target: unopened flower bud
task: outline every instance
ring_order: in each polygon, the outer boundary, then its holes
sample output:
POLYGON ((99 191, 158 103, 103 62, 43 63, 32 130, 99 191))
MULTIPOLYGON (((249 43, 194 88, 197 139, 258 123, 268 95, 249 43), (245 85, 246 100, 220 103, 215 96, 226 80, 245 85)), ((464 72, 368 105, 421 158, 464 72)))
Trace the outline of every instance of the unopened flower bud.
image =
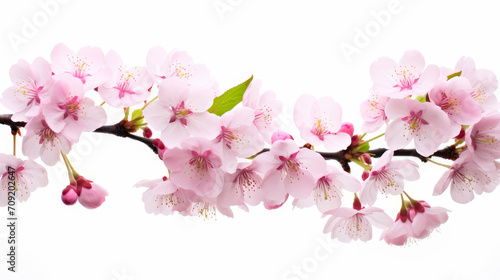
POLYGON ((279 131, 277 131, 272 134, 271 139, 272 143, 277 142, 275 141, 284 140, 282 141, 289 139, 294 140, 294 138, 289 134, 285 132, 279 131))
POLYGON ((363 209, 362 205, 359 199, 356 197, 353 202, 353 209, 360 211, 359 210, 363 209))
POLYGON ((362 174, 362 179, 364 182, 367 178, 368 180, 369 174, 369 172, 368 171, 364 171, 362 174))
POLYGON ((156 139, 153 140, 152 144, 156 147, 158 151, 158 155, 161 160, 163 160, 163 155, 167 149, 167 148, 164 144, 161 139, 156 138, 156 139))
POLYGON ((143 128, 143 135, 144 137, 149 139, 150 138, 151 138, 153 134, 152 130, 148 127, 147 126, 143 128))
POLYGON ((343 132, 348 134, 352 137, 354 132, 354 128, 353 124, 349 122, 346 122, 342 124, 341 127, 338 132, 343 132))
POLYGON ((367 153, 363 153, 362 156, 362 158, 364 162, 365 163, 369 165, 372 163, 371 158, 371 156, 367 153))
POLYGON ((78 199, 78 196, 75 189, 70 185, 68 185, 62 192, 61 198, 64 204, 67 205, 74 205, 78 199))
POLYGON ((82 188, 78 200, 82 206, 83 206, 89 209, 93 209, 99 207, 105 201, 105 197, 109 194, 108 193, 105 189, 98 185, 94 183, 91 183, 91 188, 82 188))
POLYGON ((465 137, 465 130, 462 128, 457 136, 454 137, 455 140, 463 140, 465 137))
POLYGON ((353 146, 357 145, 359 142, 359 135, 353 135, 351 138, 351 144, 349 145, 353 146))

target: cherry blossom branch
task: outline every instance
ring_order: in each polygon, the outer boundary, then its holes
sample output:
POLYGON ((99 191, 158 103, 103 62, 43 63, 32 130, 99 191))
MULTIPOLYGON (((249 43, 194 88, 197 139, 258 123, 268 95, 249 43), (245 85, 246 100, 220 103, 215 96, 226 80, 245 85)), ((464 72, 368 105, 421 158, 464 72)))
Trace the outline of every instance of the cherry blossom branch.
MULTIPOLYGON (((103 126, 95 130, 94 132, 110 134, 121 137, 128 138, 138 141, 143 143, 153 150, 153 152, 157 154, 158 152, 157 148, 153 144, 153 140, 144 137, 138 136, 128 132, 126 128, 118 123, 117 124, 111 125, 103 126)), ((12 131, 17 131, 21 127, 25 127, 26 123, 24 122, 15 122, 11 120, 12 114, 2 114, 0 117, 0 124, 7 125, 11 127, 12 131)))
MULTIPOLYGON (((158 154, 158 149, 153 144, 153 140, 144 137, 138 136, 128 132, 126 128, 119 123, 112 125, 103 126, 93 131, 95 132, 115 135, 120 137, 129 138, 143 143, 153 150, 154 153, 158 154)), ((349 151, 342 151, 333 153, 329 152, 322 152, 316 151, 324 158, 338 161, 342 166, 345 171, 350 170, 348 163, 349 163, 349 151)), ((444 159, 455 160, 458 156, 455 146, 451 145, 435 152, 434 154, 429 157, 439 157, 444 159)), ((23 127, 27 124, 24 122, 15 122, 11 120, 12 114, 2 114, 0 117, 0 124, 7 125, 11 127, 13 131, 17 131, 19 127, 23 127)), ((394 156, 407 156, 419 158, 422 162, 427 162, 427 158, 421 155, 414 149, 400 149, 395 151, 394 152, 394 156)), ((379 148, 365 152, 376 158, 380 157, 389 149, 385 148, 379 148)), ((256 154, 256 155, 269 151, 267 148, 256 154)))
POLYGON ((103 126, 95 130, 94 132, 109 134, 115 135, 120 137, 129 138, 143 143, 153 150, 154 153, 158 154, 158 149, 153 144, 153 140, 144 137, 138 136, 128 132, 126 128, 118 123, 114 125, 103 126))
POLYGON ((1 114, 0 117, 0 124, 6 125, 10 126, 13 131, 17 131, 19 127, 23 127, 27 124, 24 122, 16 122, 12 121, 11 116, 12 118, 12 114, 1 114))

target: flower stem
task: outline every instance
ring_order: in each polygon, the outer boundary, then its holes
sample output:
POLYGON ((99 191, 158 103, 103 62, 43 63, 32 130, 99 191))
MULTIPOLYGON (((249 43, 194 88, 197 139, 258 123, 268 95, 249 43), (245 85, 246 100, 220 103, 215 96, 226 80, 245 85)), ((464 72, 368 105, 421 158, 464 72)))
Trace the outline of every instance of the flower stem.
POLYGON ((13 155, 16 156, 16 134, 14 134, 13 137, 13 155))
POLYGON ((65 154, 61 152, 61 153, 63 157, 67 163, 67 164, 71 170, 74 177, 75 178, 79 178, 80 176, 76 170, 74 168, 65 154))
POLYGON ((427 161, 428 161, 437 165, 450 169, 451 167, 450 165, 442 164, 432 160, 428 158, 427 157, 427 161))
POLYGON ((369 171, 370 171, 372 167, 363 163, 360 161, 353 158, 350 158, 352 159, 348 159, 351 161, 362 167, 364 170, 369 171))
POLYGON ((65 165, 67 169, 70 182, 71 183, 76 183, 76 181, 74 177, 68 160, 64 153, 61 150, 61 154, 63 158, 65 165))
POLYGON ((385 135, 385 133, 383 133, 379 135, 368 140, 363 141, 363 143, 368 143, 381 137, 385 135))
POLYGON ((141 110, 143 110, 154 101, 158 99, 160 97, 158 96, 157 96, 143 106, 141 110))
POLYGON ((461 76, 462 72, 463 71, 458 71, 460 72, 453 73, 447 76, 447 80, 449 80, 455 77, 457 77, 461 76))

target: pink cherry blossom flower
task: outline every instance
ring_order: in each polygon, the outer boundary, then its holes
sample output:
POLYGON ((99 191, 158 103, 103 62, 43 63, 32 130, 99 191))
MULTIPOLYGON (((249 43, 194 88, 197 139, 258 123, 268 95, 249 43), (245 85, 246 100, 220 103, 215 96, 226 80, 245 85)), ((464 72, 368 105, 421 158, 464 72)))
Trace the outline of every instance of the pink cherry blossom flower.
POLYGON ((148 106, 144 111, 144 115, 150 126, 157 130, 161 130, 161 138, 167 147, 178 146, 182 141, 190 136, 204 137, 208 139, 213 139, 219 134, 220 124, 219 117, 213 114, 207 112, 213 102, 213 96, 209 93, 207 89, 195 86, 188 86, 183 80, 171 78, 173 79, 167 79, 160 84, 159 93, 159 99, 148 106))
POLYGON ((491 170, 488 170, 486 174, 486 182, 484 190, 484 192, 490 193, 491 192, 500 184, 500 162, 495 161, 494 164, 495 168, 491 170))
POLYGON ((411 181, 419 179, 418 164, 410 160, 401 160, 393 161, 392 159, 394 151, 388 149, 375 164, 370 172, 369 176, 366 181, 363 182, 363 188, 360 194, 360 198, 363 203, 371 206, 375 203, 377 196, 378 191, 383 194, 400 195, 404 190, 404 180, 411 181))
POLYGON ((455 136, 451 130, 451 123, 446 113, 441 110, 435 105, 428 102, 422 103, 412 99, 390 99, 387 104, 385 112, 388 118, 393 121, 387 126, 385 137, 389 149, 396 150, 404 147, 414 140, 417 152, 423 156, 428 157, 438 150, 440 144, 448 141, 451 137, 455 136))
POLYGON ((191 216, 196 216, 204 219, 205 220, 215 220, 217 216, 217 210, 222 214, 228 217, 232 218, 234 217, 233 212, 230 207, 226 207, 221 205, 217 203, 216 198, 203 198, 197 197, 199 198, 194 198, 194 202, 192 202, 191 206, 181 214, 191 216))
POLYGON ((422 95, 428 92, 438 80, 440 75, 439 68, 434 65, 430 65, 424 70, 425 64, 425 60, 419 52, 414 50, 406 51, 404 55, 400 60, 399 64, 390 58, 384 57, 380 58, 370 66, 370 72, 373 83, 372 89, 375 94, 395 98, 404 98, 411 95, 422 95))
POLYGON ((372 93, 369 98, 365 101, 361 103, 361 115, 364 121, 362 128, 363 132, 369 133, 377 131, 383 124, 388 122, 387 116, 385 114, 385 107, 390 98, 385 96, 380 96, 372 93))
POLYGON ((221 167, 225 172, 233 173, 236 169, 238 163, 237 161, 237 157, 246 158, 256 154, 264 148, 264 142, 259 137, 257 129, 252 125, 254 117, 253 112, 250 108, 244 107, 234 109, 224 114, 221 118, 221 126, 219 134, 212 142, 217 146, 223 163, 221 167))
POLYGON ((272 144, 277 141, 280 141, 289 139, 294 140, 294 138, 289 134, 285 132, 279 131, 277 131, 273 133, 271 137, 271 144, 272 144))
POLYGON ((462 57, 457 63, 455 67, 455 72, 461 72, 460 77, 463 77, 469 80, 472 86, 472 89, 470 93, 471 97, 477 102, 484 112, 492 111, 500 108, 500 103, 498 102, 494 93, 498 86, 498 81, 495 75, 492 71, 485 69, 477 69, 473 60, 467 57, 462 57))
POLYGON ((278 128, 277 119, 282 109, 282 103, 277 100, 274 92, 270 91, 266 91, 260 95, 261 81, 257 80, 253 80, 248 87, 244 94, 242 103, 244 107, 248 107, 254 110, 254 119, 253 123, 254 125, 267 143, 271 143, 271 136, 278 128))
POLYGON ((182 79, 186 84, 204 88, 211 89, 211 93, 213 94, 217 92, 217 84, 210 75, 208 68, 202 64, 196 64, 190 56, 186 52, 180 51, 173 51, 167 54, 167 52, 162 48, 158 46, 151 48, 147 55, 147 67, 151 77, 157 84, 161 84, 165 80, 172 78, 182 79))
POLYGON ((145 205, 146 212, 148 213, 169 215, 175 212, 182 212, 187 210, 191 204, 189 197, 195 195, 192 192, 180 189, 171 182, 167 177, 162 177, 164 178, 153 180, 143 180, 137 183, 134 187, 146 187, 147 189, 143 194, 142 199, 145 205))
POLYGON ((456 202, 464 204, 470 202, 474 197, 474 192, 480 194, 483 192, 487 182, 487 172, 482 169, 479 165, 472 160, 471 152, 467 151, 462 153, 458 159, 453 163, 450 169, 445 172, 436 184, 434 190, 433 195, 441 195, 450 185, 450 192, 452 199, 456 202))
POLYGON ((181 144, 181 148, 176 147, 165 151, 163 158, 164 163, 171 172, 170 180, 178 187, 187 190, 192 190, 198 195, 204 197, 206 196, 215 197, 222 191, 223 183, 223 173, 220 168, 222 164, 221 159, 212 143, 204 138, 194 137, 186 140, 181 144))
POLYGON ((100 207, 105 200, 105 197, 109 194, 106 190, 99 185, 90 180, 86 179, 82 176, 79 176, 76 183, 76 192, 78 196, 78 202, 83 206, 89 209, 94 209, 100 207))
POLYGON ((27 134, 23 137, 22 148, 22 153, 30 159, 35 159, 40 157, 43 162, 48 165, 51 166, 55 165, 59 160, 61 151, 66 154, 70 152, 71 147, 75 140, 72 139, 63 132, 59 133, 54 132, 49 126, 42 115, 38 115, 28 122, 26 126, 27 134))
POLYGON ((1 100, 3 105, 14 112, 11 120, 18 121, 28 121, 39 113, 41 107, 47 100, 47 93, 52 84, 51 70, 48 62, 44 59, 40 57, 35 59, 31 65, 24 60, 19 60, 18 63, 11 67, 9 72, 11 81, 14 85, 3 92, 3 99, 1 100))
POLYGON ((313 146, 324 144, 327 149, 334 151, 336 151, 344 149, 351 144, 351 138, 348 133, 339 132, 342 124, 342 110, 339 104, 333 101, 332 97, 324 97, 317 100, 313 95, 303 95, 295 102, 294 115, 295 124, 299 130, 302 138, 309 142, 313 146))
POLYGON ((330 210, 341 207, 342 189, 352 192, 359 192, 361 188, 361 183, 349 174, 331 166, 327 166, 325 174, 316 181, 313 191, 309 197, 305 199, 295 199, 293 205, 302 208, 316 205, 318 209, 322 214, 330 210))
POLYGON ((306 148, 300 149, 296 143, 292 140, 286 140, 284 141, 278 141, 273 144, 269 152, 264 153, 258 156, 254 161, 257 161, 259 165, 259 171, 265 174, 263 179, 262 190, 265 201, 283 201, 285 197, 288 193, 295 198, 304 199, 310 195, 314 188, 316 180, 323 175, 326 170, 326 162, 322 156, 315 152, 306 148))
POLYGON ((382 229, 390 227, 394 221, 380 208, 372 207, 357 209, 342 207, 336 209, 330 210, 324 213, 324 216, 330 215, 323 232, 326 233, 331 233, 331 238, 333 239, 337 238, 339 241, 347 243, 353 240, 360 240, 365 242, 371 240, 372 236, 372 225, 382 229))
POLYGON ((402 246, 406 244, 409 238, 414 238, 415 236, 412 225, 411 221, 404 222, 400 219, 398 213, 398 217, 392 226, 384 230, 381 236, 380 240, 385 240, 387 244, 397 245, 398 246, 402 246))
POLYGON ((98 88, 98 92, 106 103, 113 107, 120 108, 134 106, 148 99, 149 91, 153 84, 145 67, 135 67, 124 65, 122 60, 116 52, 110 51, 106 56, 106 66, 110 69, 111 77, 98 88))
POLYGON ((493 169, 493 161, 500 158, 500 113, 495 113, 483 117, 482 119, 466 131, 465 140, 468 150, 472 152, 473 160, 478 164, 485 169, 493 169))
POLYGON ((437 228, 448 220, 447 209, 440 207, 431 207, 426 201, 412 201, 411 204, 407 202, 407 206, 400 211, 393 225, 389 228, 385 229, 381 236, 380 240, 384 239, 389 244, 400 246, 407 244, 408 239, 422 239, 427 237, 430 235, 431 231, 437 228))
POLYGON ((277 209, 281 207, 285 204, 289 197, 289 194, 286 194, 286 196, 280 200, 271 200, 263 198, 263 204, 266 210, 273 210, 277 209))
POLYGON ((42 110, 44 116, 47 123, 54 132, 59 133, 64 130, 64 134, 73 139, 77 140, 83 131, 90 132, 104 125, 107 119, 105 111, 102 107, 94 105, 94 101, 89 98, 84 97, 84 93, 83 86, 79 80, 67 75, 61 75, 59 80, 56 81, 50 92, 51 96, 50 101, 42 110))
POLYGON ((253 206, 258 205, 262 200, 262 174, 257 169, 258 162, 254 161, 252 163, 244 162, 239 163, 236 171, 232 174, 226 173, 225 175, 224 186, 222 191, 218 198, 220 204, 227 207, 235 205, 247 204, 253 206))
POLYGON ((447 82, 440 83, 429 92, 429 97, 430 101, 439 107, 445 112, 446 112, 453 125, 453 134, 456 135, 460 132, 461 125, 471 125, 477 122, 481 117, 481 109, 475 102, 469 94, 472 90, 471 86, 468 80, 460 77, 456 77, 447 82))
POLYGON ((431 231, 437 228, 448 220, 448 214, 446 213, 450 211, 442 207, 431 207, 427 202, 423 201, 412 201, 412 207, 414 208, 410 209, 410 213, 414 235, 418 238, 422 238, 429 235, 431 231), (414 205, 420 203, 420 206, 414 205))
POLYGON ((0 206, 6 206, 8 202, 8 197, 9 185, 14 184, 15 196, 18 201, 24 202, 30 197, 31 193, 40 187, 44 187, 48 185, 48 176, 46 170, 42 166, 31 160, 22 160, 13 156, 4 154, 0 154, 0 206))
POLYGON ((89 46, 81 48, 76 54, 66 46, 61 43, 55 46, 51 54, 51 62, 52 72, 56 75, 66 73, 78 78, 84 85, 85 91, 91 90, 99 86, 109 78, 109 71, 105 66, 104 54, 100 48, 92 47, 89 46))

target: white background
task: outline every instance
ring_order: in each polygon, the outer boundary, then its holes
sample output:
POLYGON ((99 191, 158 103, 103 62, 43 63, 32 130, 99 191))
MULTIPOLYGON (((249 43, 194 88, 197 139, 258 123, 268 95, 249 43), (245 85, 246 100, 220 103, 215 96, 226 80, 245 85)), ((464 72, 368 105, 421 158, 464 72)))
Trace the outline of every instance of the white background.
MULTIPOLYGON (((421 168, 422 180, 408 184, 407 191, 415 197, 452 210, 449 221, 427 239, 401 248, 387 245, 378 240, 381 231, 375 230, 374 239, 368 243, 334 244, 327 251, 321 246, 330 238, 322 233, 325 220, 316 209, 295 210, 289 205, 274 211, 266 211, 262 206, 251 208, 249 213, 236 209, 234 220, 219 215, 217 222, 177 216, 157 216, 145 214, 141 190, 132 188, 134 183, 145 178, 152 179, 164 176, 165 169, 155 155, 142 144, 112 136, 84 136, 71 155, 78 172, 106 188, 110 194, 101 208, 91 211, 77 205, 68 208, 60 202, 60 193, 68 182, 62 164, 49 169, 50 185, 34 192, 28 202, 18 205, 19 227, 18 274, 6 273, 7 232, 3 221, 0 225, 0 279, 92 279, 105 280, 200 279, 499 279, 500 229, 498 218, 499 191, 480 196, 466 206, 452 203, 448 192, 439 197, 431 197, 433 187, 445 168, 428 164, 421 168), (300 269, 303 274, 292 274, 293 267, 300 269)), ((273 90, 284 104, 284 115, 280 120, 285 130, 294 131, 290 113, 298 96, 307 92, 318 96, 330 95, 343 106, 343 117, 360 128, 359 103, 367 97, 371 83, 368 68, 377 57, 388 56, 398 60, 407 49, 416 49, 422 52, 428 63, 452 67, 463 54, 474 58, 478 67, 500 72, 498 5, 493 1, 392 1, 397 7, 385 26, 374 25, 374 13, 387 9, 389 0, 329 1, 200 0, 184 1, 85 1, 67 0, 48 16, 38 1, 2 1, 0 5, 0 88, 10 87, 8 68, 20 58, 31 61, 39 55, 48 59, 53 46, 61 41, 74 50, 89 45, 116 50, 127 64, 143 64, 149 47, 159 45, 168 50, 175 48, 187 51, 196 61, 207 65, 223 90, 242 82, 252 75, 262 80, 264 88, 273 90), (371 29, 371 37, 348 60, 339 47, 344 43, 353 45, 357 30, 371 29), (232 9, 221 14, 213 7, 218 3, 230 3, 232 9), (16 47, 8 39, 15 34, 26 40, 16 47), (37 30, 22 34, 27 22, 38 24, 37 30)), ((399 199, 379 197, 378 204, 394 217, 399 207, 399 199)), ((11 153, 11 140, 8 128, 0 127, 0 153, 11 153)), ((352 195, 346 192, 344 205, 350 206, 352 195)), ((110 124, 120 118, 116 111, 110 115, 110 124)), ((372 146, 384 146, 383 140, 377 140, 372 146)), ((0 113, 8 113, 1 106, 0 113)))

